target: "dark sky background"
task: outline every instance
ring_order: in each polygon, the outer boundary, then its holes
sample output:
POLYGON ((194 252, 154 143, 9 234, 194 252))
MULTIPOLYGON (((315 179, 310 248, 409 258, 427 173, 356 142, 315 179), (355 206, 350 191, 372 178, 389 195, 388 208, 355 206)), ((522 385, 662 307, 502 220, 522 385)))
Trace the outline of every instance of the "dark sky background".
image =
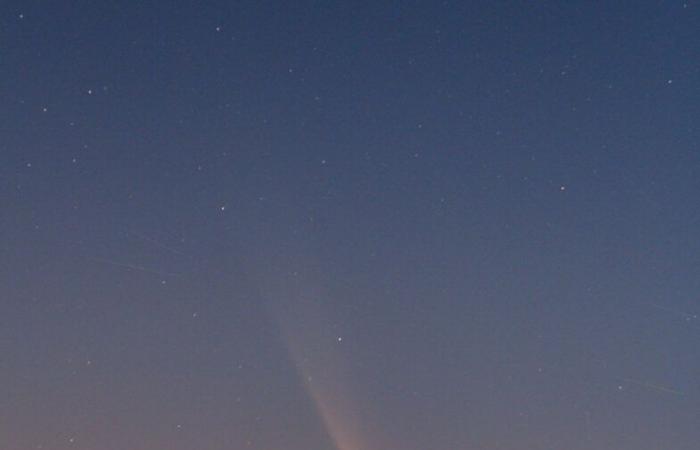
POLYGON ((0 4, 0 447, 4 450, 392 450, 617 450, 697 450, 700 439, 700 162, 700 5, 695 1, 292 2, 8 1, 0 4))

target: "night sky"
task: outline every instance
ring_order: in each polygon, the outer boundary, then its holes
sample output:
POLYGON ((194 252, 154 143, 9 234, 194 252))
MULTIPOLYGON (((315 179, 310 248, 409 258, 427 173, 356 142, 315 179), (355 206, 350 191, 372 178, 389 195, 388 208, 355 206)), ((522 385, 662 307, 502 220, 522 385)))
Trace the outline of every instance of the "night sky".
POLYGON ((5 450, 697 450, 700 439, 700 7, 696 1, 343 1, 7 1, 0 4, 0 449, 5 450))

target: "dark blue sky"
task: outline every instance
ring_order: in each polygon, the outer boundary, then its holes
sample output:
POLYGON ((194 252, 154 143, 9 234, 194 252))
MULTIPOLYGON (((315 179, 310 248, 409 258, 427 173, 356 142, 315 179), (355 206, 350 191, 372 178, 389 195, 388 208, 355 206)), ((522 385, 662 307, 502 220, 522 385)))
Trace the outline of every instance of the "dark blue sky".
POLYGON ((695 1, 306 2, 6 1, 0 7, 0 445, 1 449, 111 450, 385 450, 696 449, 700 438, 700 298, 700 4, 695 1))

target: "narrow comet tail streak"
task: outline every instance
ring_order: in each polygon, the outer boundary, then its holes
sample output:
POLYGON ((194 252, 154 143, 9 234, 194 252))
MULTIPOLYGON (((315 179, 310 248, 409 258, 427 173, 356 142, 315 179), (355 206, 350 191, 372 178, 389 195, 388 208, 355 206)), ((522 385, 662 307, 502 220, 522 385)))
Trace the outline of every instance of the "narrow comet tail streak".
MULTIPOLYGON (((290 286, 286 286, 280 290, 283 294, 268 295, 268 299, 277 299, 269 303, 270 311, 278 325, 287 350, 307 393, 312 400, 319 416, 336 450, 359 450, 369 448, 364 441, 360 428, 359 411, 351 393, 345 362, 338 348, 339 341, 332 333, 331 323, 321 309, 319 300, 325 296, 316 287, 319 283, 297 280, 290 286)), ((269 283, 266 288, 271 289, 269 283)))
POLYGON ((366 448, 360 441, 357 420, 352 414, 354 410, 351 404, 351 400, 339 379, 339 371, 337 367, 314 368, 301 354, 295 340, 292 338, 287 340, 289 352, 303 381, 305 389, 313 401, 317 411, 324 424, 327 432, 333 441, 336 450, 358 450, 366 448), (322 376, 324 380, 317 376, 318 372, 325 372, 322 376))

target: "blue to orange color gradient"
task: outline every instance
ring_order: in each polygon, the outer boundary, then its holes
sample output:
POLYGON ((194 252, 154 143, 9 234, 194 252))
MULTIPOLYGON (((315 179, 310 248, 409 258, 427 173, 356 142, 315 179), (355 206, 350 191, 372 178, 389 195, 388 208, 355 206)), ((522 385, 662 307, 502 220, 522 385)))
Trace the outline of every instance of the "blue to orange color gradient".
POLYGON ((696 450, 700 437, 700 201, 700 4, 695 1, 493 1, 324 1, 8 1, 0 4, 0 450, 66 450, 550 450, 696 450))

